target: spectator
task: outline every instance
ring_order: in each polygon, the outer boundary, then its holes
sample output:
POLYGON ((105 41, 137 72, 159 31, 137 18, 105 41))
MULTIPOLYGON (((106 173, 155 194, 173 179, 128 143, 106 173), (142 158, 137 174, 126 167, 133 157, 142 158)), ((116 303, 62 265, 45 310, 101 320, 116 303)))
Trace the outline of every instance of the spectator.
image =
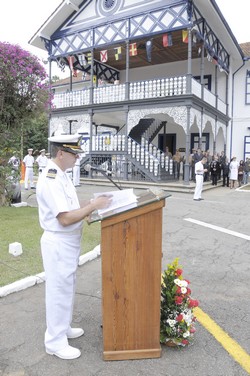
POLYGON ((218 161, 218 157, 216 156, 214 156, 214 158, 210 165, 210 169, 212 184, 213 185, 217 186, 218 174, 219 169, 220 171, 220 166, 218 161))
POLYGON ((244 169, 245 165, 244 161, 242 160, 241 159, 239 164, 238 171, 238 183, 239 187, 241 187, 243 182, 244 169))
POLYGON ((222 169, 223 173, 223 187, 227 186, 228 188, 229 186, 229 165, 227 157, 224 165, 223 163, 222 169))
POLYGON ((244 171, 243 184, 245 184, 243 185, 248 184, 249 173, 250 169, 250 158, 247 157, 245 162, 244 171))
POLYGON ((230 172, 230 189, 235 188, 236 188, 236 183, 235 183, 238 179, 238 171, 239 163, 237 161, 236 157, 233 157, 230 162, 229 168, 230 172))

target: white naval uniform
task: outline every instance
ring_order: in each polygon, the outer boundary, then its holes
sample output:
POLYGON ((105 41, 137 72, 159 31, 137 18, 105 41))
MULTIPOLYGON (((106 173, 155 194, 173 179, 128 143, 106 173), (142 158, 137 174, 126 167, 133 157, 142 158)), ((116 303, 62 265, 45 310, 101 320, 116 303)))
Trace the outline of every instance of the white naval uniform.
POLYGON ((203 185, 203 180, 204 166, 201 161, 200 161, 195 164, 196 186, 195 187, 194 197, 192 197, 196 200, 201 198, 201 196, 203 185))
POLYGON ((25 163, 25 177, 24 181, 25 189, 28 189, 28 183, 30 180, 30 186, 34 188, 33 173, 34 158, 33 156, 28 154, 28 155, 25 156, 23 160, 23 163, 25 163))
POLYGON ((41 240, 41 246, 46 282, 46 317, 47 329, 45 335, 45 345, 46 349, 53 352, 61 350, 68 345, 67 332, 71 325, 75 291, 76 273, 80 252, 80 247, 83 221, 67 226, 63 227, 57 219, 57 215, 62 212, 66 212, 80 207, 74 186, 67 173, 63 171, 50 159, 46 168, 39 178, 36 191, 39 210, 39 218, 41 226, 44 230, 41 240))
POLYGON ((43 155, 39 155, 36 160, 37 164, 38 162, 39 170, 39 175, 41 174, 46 167, 48 162, 48 158, 44 155, 43 157, 43 155))

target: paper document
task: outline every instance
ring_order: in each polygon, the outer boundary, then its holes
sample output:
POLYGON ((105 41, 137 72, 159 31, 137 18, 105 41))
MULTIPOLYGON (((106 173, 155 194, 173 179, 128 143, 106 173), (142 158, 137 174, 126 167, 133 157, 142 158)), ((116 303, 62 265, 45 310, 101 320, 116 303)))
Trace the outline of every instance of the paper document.
POLYGON ((110 211, 112 211, 118 208, 134 204, 137 202, 137 198, 133 191, 133 189, 124 189, 126 190, 112 191, 108 192, 96 193, 94 194, 94 198, 96 198, 103 195, 111 195, 112 197, 112 201, 109 207, 108 207, 104 209, 99 209, 97 214, 101 215, 110 211))

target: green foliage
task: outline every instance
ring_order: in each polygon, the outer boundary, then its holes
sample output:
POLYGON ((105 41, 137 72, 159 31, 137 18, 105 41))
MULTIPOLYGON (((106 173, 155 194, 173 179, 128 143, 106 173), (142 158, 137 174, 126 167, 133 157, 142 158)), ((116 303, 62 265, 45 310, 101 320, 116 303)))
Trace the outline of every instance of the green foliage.
MULTIPOLYGON (((0 230, 0 287, 31 275, 34 275, 43 271, 42 260, 40 250, 40 239, 42 234, 42 230, 40 227, 38 217, 38 209, 31 207, 21 207, 17 208, 13 207, 1 207, 0 210, 1 223, 0 230), (17 257, 15 257, 8 252, 9 244, 14 242, 18 242, 22 244, 23 254, 17 257)), ((87 253, 100 243, 100 223, 94 223, 89 226, 85 223, 82 240, 81 249, 82 249, 81 254, 87 253)))

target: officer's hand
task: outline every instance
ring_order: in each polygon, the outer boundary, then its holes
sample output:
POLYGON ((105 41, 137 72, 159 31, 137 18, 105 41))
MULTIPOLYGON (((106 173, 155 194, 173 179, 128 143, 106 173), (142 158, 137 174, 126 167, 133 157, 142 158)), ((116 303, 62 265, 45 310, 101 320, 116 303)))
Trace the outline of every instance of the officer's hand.
POLYGON ((91 201, 96 210, 101 209, 107 208, 110 205, 112 201, 112 196, 111 194, 109 195, 103 195, 99 196, 91 201))

